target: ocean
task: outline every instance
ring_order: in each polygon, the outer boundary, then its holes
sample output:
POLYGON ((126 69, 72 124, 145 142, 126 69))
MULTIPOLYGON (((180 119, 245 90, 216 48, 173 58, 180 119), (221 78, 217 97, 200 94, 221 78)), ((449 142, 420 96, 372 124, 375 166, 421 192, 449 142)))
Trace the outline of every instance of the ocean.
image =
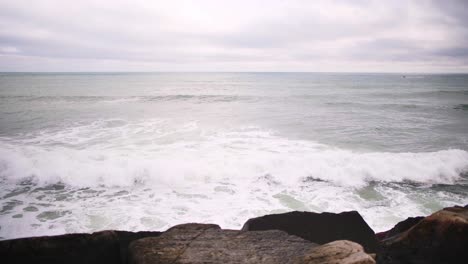
POLYGON ((134 231, 139 230, 164 230, 173 225, 188 222, 216 223, 223 228, 239 229, 247 219, 261 215, 291 211, 334 212, 357 210, 375 231, 383 231, 409 216, 426 215, 447 206, 468 204, 468 74, 404 74, 298 73, 0 73, 0 239, 114 229, 134 231))

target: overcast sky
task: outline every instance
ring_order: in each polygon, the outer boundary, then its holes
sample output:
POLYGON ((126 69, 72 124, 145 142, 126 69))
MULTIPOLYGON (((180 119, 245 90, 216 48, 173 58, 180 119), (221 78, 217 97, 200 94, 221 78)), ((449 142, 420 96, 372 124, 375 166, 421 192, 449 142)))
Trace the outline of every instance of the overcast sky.
POLYGON ((156 1, 80 0, 74 1, 0 0, 0 71, 301 71, 362 72, 468 72, 468 1, 435 0, 429 1, 374 1, 370 0, 328 1, 239 1, 200 1, 156 1))

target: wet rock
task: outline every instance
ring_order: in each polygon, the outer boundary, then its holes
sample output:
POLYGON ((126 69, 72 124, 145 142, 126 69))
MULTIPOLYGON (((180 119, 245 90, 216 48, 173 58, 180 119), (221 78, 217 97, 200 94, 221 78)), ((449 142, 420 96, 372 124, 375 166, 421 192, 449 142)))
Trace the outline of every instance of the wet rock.
POLYGON ((465 263, 468 258, 468 208, 457 206, 443 209, 423 219, 413 226, 404 232, 383 241, 382 251, 378 254, 377 258, 379 263, 389 263, 393 264, 400 263, 465 263))
POLYGON ((306 254, 303 258, 298 259, 296 263, 321 264, 334 264, 338 263, 347 264, 372 264, 376 261, 369 255, 365 253, 363 247, 356 243, 350 241, 344 240, 340 240, 325 244, 319 247, 312 249, 310 253, 306 254))
POLYGON ((13 263, 46 263, 50 264, 59 263, 70 263, 74 264, 83 263, 97 263, 101 264, 112 263, 127 263, 127 249, 130 242, 136 239, 151 236, 158 236, 161 232, 140 232, 110 231, 103 231, 91 234, 71 234, 56 236, 50 236, 26 238, 0 241, 0 250, 1 262, 6 264, 13 263))
POLYGON ((375 263, 371 257, 363 252, 362 247, 350 241, 340 241, 330 245, 319 246, 311 242, 278 230, 260 231, 221 230, 217 225, 188 224, 174 227, 167 231, 159 237, 139 239, 131 243, 129 247, 129 259, 131 264, 170 263, 265 263, 273 264, 280 263, 352 263, 359 264, 375 263))
POLYGON ((421 220, 425 218, 421 216, 417 217, 410 217, 400 222, 391 229, 387 231, 376 234, 376 235, 380 240, 384 240, 392 237, 406 231, 421 221, 421 220))
POLYGON ((349 240, 357 243, 363 246, 367 253, 377 252, 379 247, 379 243, 373 231, 363 219, 358 212, 354 211, 336 214, 332 213, 323 213, 301 212, 295 211, 290 213, 268 215, 256 218, 250 219, 244 224, 242 230, 246 231, 263 230, 281 230, 318 244, 323 244, 337 240, 349 240))

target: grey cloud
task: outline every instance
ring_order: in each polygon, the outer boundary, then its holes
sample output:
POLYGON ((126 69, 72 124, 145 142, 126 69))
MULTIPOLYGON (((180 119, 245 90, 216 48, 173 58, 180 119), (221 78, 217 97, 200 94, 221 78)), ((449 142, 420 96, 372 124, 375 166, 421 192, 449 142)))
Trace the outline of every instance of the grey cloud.
POLYGON ((462 47, 457 47, 445 49, 438 50, 434 53, 441 56, 453 57, 460 58, 464 58, 468 59, 468 47, 466 46, 462 47))
POLYGON ((453 19, 455 22, 460 24, 464 27, 466 27, 468 20, 467 11, 468 13, 468 1, 464 0, 447 0, 443 1, 437 0, 432 0, 431 3, 435 6, 433 7, 439 10, 449 18, 453 19))
POLYGON ((349 50, 350 57, 355 59, 378 60, 385 60, 414 61, 427 59, 427 53, 419 42, 407 39, 385 38, 378 38, 369 40, 359 41, 351 48, 349 50))
MULTIPOLYGON (((377 63, 384 66, 382 70, 392 69, 394 62, 421 64, 427 61, 445 60, 438 69, 445 69, 456 72, 461 66, 467 68, 468 22, 466 16, 468 5, 466 1, 422 1, 377 1, 367 0, 345 1, 273 1, 255 2, 255 7, 260 9, 251 10, 251 1, 240 1, 227 7, 217 6, 221 19, 210 21, 210 13, 203 13, 204 9, 212 6, 216 2, 200 1, 191 18, 192 10, 185 5, 189 2, 178 2, 175 6, 165 7, 163 2, 158 2, 150 8, 143 6, 144 2, 127 3, 120 5, 111 1, 105 2, 81 1, 73 2, 56 1, 32 2, 0 0, 0 54, 9 55, 8 64, 13 61, 15 55, 19 56, 16 65, 24 63, 26 57, 69 60, 75 63, 95 63, 100 60, 128 61, 132 66, 139 63, 170 64, 175 69, 192 65, 196 68, 217 70, 220 64, 244 69, 243 65, 260 65, 266 69, 283 70, 307 70, 323 61, 340 65, 346 64, 352 70, 354 65, 377 63)), ((0 60, 0 70, 8 68, 7 63, 0 60)), ((125 69, 123 61, 120 66, 125 69)))

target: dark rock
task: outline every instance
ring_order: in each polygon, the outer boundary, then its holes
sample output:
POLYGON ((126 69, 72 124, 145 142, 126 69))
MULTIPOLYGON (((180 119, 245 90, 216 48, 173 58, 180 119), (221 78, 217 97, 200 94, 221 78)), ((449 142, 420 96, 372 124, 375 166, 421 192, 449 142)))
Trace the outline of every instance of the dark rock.
POLYGON ((376 233, 376 238, 380 241, 386 238, 387 232, 389 231, 386 231, 382 232, 376 233))
POLYGON ((127 263, 127 249, 130 242, 136 239, 151 236, 158 236, 161 232, 137 232, 137 233, 121 231, 103 231, 91 234, 70 234, 55 236, 34 237, 0 241, 0 254, 2 263, 46 263, 50 264, 57 263, 69 263, 73 264, 84 263, 127 263))
POLYGON ((117 233, 118 237, 119 246, 121 263, 128 263, 128 247, 131 242, 142 238, 151 237, 155 237, 159 236, 162 232, 148 231, 133 232, 123 231, 114 231, 117 233))
POLYGON ((132 242, 129 247, 129 262, 133 264, 148 264, 157 263, 161 264, 172 263, 265 263, 271 264, 288 263, 356 263, 368 264, 375 263, 371 257, 363 252, 362 247, 350 241, 340 241, 333 245, 326 245, 319 247, 311 242, 278 230, 262 231, 250 231, 222 230, 217 225, 188 224, 173 227, 160 236, 140 239, 132 242))
POLYGON ((120 257, 119 246, 117 242, 117 233, 108 231, 91 234, 72 234, 57 236, 24 238, 0 242, 0 251, 3 259, 6 258, 6 263, 100 263, 118 263, 120 257))
POLYGON ((387 231, 376 234, 376 235, 380 240, 384 240, 392 237, 406 231, 407 230, 421 221, 421 220, 425 218, 421 216, 417 217, 410 217, 400 222, 391 229, 387 231))
POLYGON ((325 213, 299 212, 295 211, 289 213, 269 215, 256 218, 250 219, 244 224, 242 230, 246 231, 263 230, 281 230, 318 244, 323 244, 337 240, 350 240, 362 245, 366 252, 372 253, 377 251, 379 247, 379 243, 372 229, 367 224, 358 212, 354 211, 336 214, 332 213, 325 213))
POLYGON ((466 263, 468 256, 468 208, 458 206, 443 209, 423 219, 407 230, 382 242, 382 251, 378 254, 377 259, 379 263, 387 263, 391 264, 402 263, 466 263))

